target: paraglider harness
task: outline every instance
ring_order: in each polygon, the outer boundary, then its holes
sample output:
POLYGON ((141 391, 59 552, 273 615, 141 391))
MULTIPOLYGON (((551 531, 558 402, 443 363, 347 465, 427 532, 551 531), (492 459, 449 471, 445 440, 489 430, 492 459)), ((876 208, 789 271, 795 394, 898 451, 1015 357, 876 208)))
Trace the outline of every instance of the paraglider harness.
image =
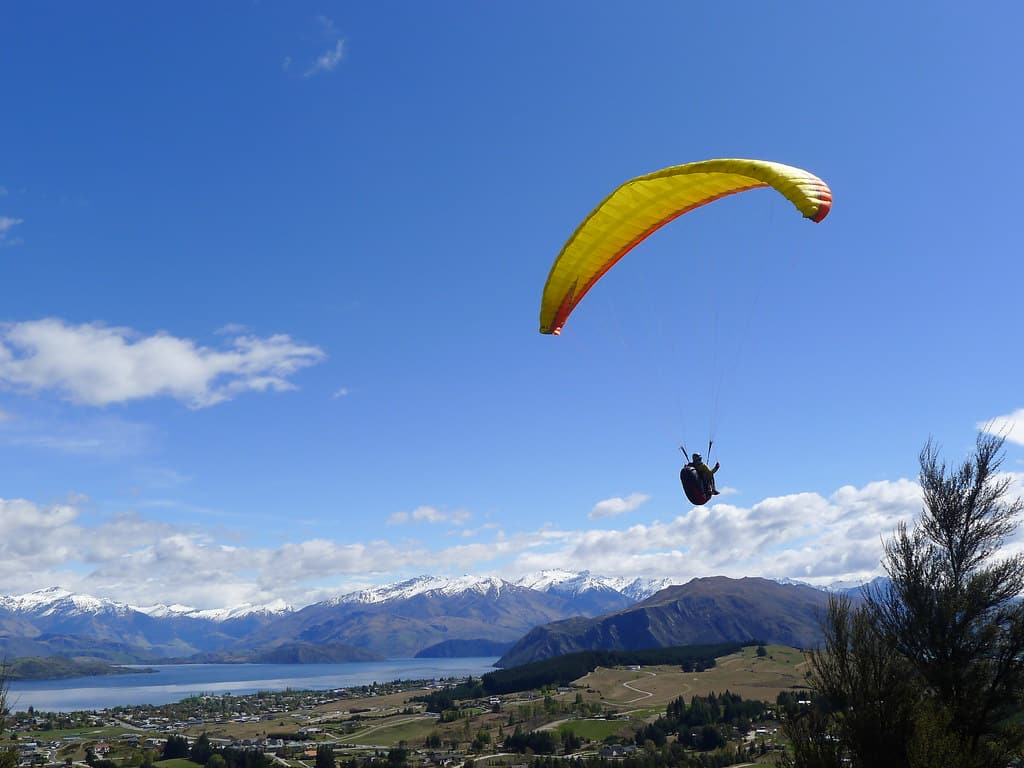
MULTIPOLYGON (((687 462, 680 471, 680 480, 685 494, 689 501, 696 505, 704 505, 711 499, 715 492, 715 488, 713 475, 706 479, 690 459, 691 455, 687 452, 684 446, 679 447, 687 458, 687 462)), ((708 452, 708 460, 710 458, 713 441, 709 441, 708 452)))

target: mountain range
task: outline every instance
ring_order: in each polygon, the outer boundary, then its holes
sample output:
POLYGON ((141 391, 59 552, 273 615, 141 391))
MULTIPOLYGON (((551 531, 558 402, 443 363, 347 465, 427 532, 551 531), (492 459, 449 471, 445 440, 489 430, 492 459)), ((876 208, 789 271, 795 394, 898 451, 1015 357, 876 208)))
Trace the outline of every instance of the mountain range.
POLYGON ((281 603, 267 606, 244 605, 222 610, 197 610, 179 605, 138 607, 53 587, 17 596, 0 596, 0 656, 58 656, 123 663, 158 663, 162 661, 347 661, 420 656, 504 655, 502 663, 593 647, 594 642, 627 649, 628 643, 673 644, 756 638, 801 645, 814 638, 807 612, 826 599, 825 592, 805 585, 776 583, 760 579, 696 579, 685 585, 672 585, 671 580, 605 578, 585 572, 547 571, 511 581, 490 577, 466 576, 455 578, 424 576, 339 596, 295 610, 281 603), (762 614, 776 612, 778 621, 753 621, 758 605, 762 614), (765 584, 776 588, 770 603, 765 584), (571 639, 578 628, 584 638, 571 639))

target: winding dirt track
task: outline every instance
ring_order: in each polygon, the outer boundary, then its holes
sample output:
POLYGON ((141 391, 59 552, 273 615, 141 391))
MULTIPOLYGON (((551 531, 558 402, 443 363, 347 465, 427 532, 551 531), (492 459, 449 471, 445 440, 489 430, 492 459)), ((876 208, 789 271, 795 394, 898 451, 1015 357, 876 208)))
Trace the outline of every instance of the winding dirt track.
MULTIPOLYGON (((655 694, 648 692, 635 687, 631 684, 642 680, 642 678, 636 678, 636 679, 622 683, 623 687, 640 694, 641 696, 622 703, 629 704, 634 703, 643 699, 651 697, 655 694)), ((643 673, 652 677, 656 677, 658 675, 653 672, 645 672, 643 673)))

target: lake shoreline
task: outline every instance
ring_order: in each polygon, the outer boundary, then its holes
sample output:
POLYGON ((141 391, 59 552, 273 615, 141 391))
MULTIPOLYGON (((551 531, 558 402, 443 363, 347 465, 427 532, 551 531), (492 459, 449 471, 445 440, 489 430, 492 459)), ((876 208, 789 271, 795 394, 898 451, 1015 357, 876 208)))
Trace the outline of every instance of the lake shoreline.
POLYGON ((30 680, 12 681, 9 685, 9 704, 14 711, 24 711, 30 706, 37 711, 63 712, 107 709, 122 706, 171 704, 196 695, 245 695, 262 691, 303 690, 333 690, 400 680, 437 680, 481 675, 495 670, 493 656, 447 659, 394 659, 381 662, 365 662, 302 664, 225 664, 119 665, 128 671, 122 674, 48 680, 30 680))

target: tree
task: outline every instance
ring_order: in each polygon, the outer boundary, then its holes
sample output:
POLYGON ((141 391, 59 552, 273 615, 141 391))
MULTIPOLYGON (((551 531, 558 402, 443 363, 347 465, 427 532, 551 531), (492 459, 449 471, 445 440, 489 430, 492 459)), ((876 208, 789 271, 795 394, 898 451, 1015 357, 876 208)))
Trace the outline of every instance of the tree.
POLYGON ((162 753, 162 759, 166 760, 178 758, 188 758, 189 750, 187 739, 181 735, 170 735, 165 743, 162 753))
POLYGON ((9 700, 10 665, 5 657, 0 662, 0 736, 2 736, 7 724, 7 719, 10 715, 9 700))
POLYGON ((923 508, 912 529, 902 523, 884 547, 883 565, 890 583, 867 590, 863 605, 855 609, 848 600, 832 599, 824 622, 825 646, 811 656, 809 682, 820 695, 812 712, 790 712, 785 725, 794 749, 790 764, 801 767, 832 765, 847 756, 853 766, 944 766, 960 768, 1003 766, 1024 743, 1019 727, 1011 724, 1010 716, 1018 713, 1024 689, 1024 602, 1017 600, 1024 591, 1024 555, 995 558, 1004 542, 1017 528, 1024 501, 1008 498, 1011 479, 998 473, 1003 457, 1004 437, 979 434, 973 455, 951 470, 940 460, 937 446, 930 440, 919 455, 923 508))
MULTIPOLYGON (((5 657, 0 663, 0 735, 1 737, 7 725, 7 719, 10 714, 9 703, 9 689, 10 667, 5 657)), ((18 753, 14 747, 0 748, 0 768, 15 768, 18 763, 18 753)))
POLYGON ((193 744, 190 751, 190 760, 201 765, 206 765, 213 753, 213 750, 209 738, 204 731, 196 740, 193 744))
POLYGON ((886 543, 884 565, 892 583, 889 589, 876 588, 868 595, 868 604, 888 642, 909 660, 941 705, 932 715, 948 722, 963 754, 972 756, 972 765, 1006 764, 1005 751, 1021 743, 1020 736, 1000 724, 1017 709, 1024 686, 1024 604, 1016 599, 1024 592, 1024 556, 1017 555, 994 561, 994 556, 1017 527, 1024 499, 1007 500, 1011 478, 997 475, 1003 460, 1003 437, 979 435, 973 457, 950 471, 940 459, 935 445, 930 440, 920 455, 920 479, 925 501, 924 515, 912 531, 901 525, 892 541, 886 543))
POLYGON ((816 695, 808 706, 790 698, 785 704, 785 727, 793 747, 792 764, 801 768, 840 767, 845 751, 850 750, 852 765, 876 768, 907 766, 908 744, 907 735, 912 732, 915 708, 920 695, 920 687, 907 660, 892 649, 880 634, 868 609, 864 605, 854 608, 849 597, 832 595, 823 622, 824 645, 810 654, 808 681, 816 695))
POLYGON ((322 744, 317 746, 315 764, 315 768, 335 768, 335 756, 333 746, 322 744))

